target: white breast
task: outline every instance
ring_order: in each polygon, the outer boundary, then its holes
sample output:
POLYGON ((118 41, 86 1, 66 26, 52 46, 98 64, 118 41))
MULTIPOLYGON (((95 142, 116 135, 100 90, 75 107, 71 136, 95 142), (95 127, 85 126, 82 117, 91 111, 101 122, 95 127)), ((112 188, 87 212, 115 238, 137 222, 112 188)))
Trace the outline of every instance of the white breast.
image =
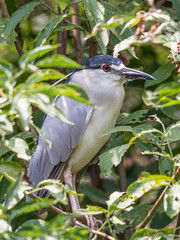
POLYGON ((102 137, 102 136, 106 131, 111 129, 114 127, 121 108, 124 97, 124 90, 123 85, 115 86, 110 86, 111 89, 107 88, 104 93, 104 97, 101 98, 101 101, 93 96, 94 103, 98 106, 94 109, 90 120, 86 128, 82 139, 79 144, 74 150, 69 158, 68 163, 71 167, 73 173, 77 172, 83 168, 87 164, 91 161, 109 139, 110 135, 102 137))

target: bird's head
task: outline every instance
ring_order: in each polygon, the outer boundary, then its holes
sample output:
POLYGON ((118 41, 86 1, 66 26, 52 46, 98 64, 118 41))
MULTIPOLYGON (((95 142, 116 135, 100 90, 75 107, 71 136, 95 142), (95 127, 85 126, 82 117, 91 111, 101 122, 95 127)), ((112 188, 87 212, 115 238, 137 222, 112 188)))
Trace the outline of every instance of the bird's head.
POLYGON ((121 60, 110 55, 98 55, 91 58, 84 63, 85 68, 88 69, 97 74, 96 75, 100 77, 98 78, 103 78, 107 76, 108 80, 109 78, 115 81, 119 81, 123 82, 127 80, 133 80, 137 79, 146 80, 155 80, 155 78, 148 74, 140 71, 125 67, 121 60))

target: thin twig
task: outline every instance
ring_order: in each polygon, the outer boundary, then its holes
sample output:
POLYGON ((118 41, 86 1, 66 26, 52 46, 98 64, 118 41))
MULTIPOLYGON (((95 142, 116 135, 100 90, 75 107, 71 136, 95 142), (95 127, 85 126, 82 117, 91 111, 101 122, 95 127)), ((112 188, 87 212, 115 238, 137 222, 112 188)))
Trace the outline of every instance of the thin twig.
MULTIPOLYGON (((180 213, 179 213, 177 218, 177 222, 176 227, 175 236, 180 236, 180 213)), ((179 238, 174 238, 177 239, 179 238)))
MULTIPOLYGON (((48 208, 47 206, 48 209, 57 214, 61 214, 65 215, 69 214, 56 207, 52 205, 51 204, 48 208)), ((41 198, 36 195, 37 194, 31 193, 27 195, 33 199, 36 199, 41 200, 41 198)))
POLYGON ((80 221, 75 221, 75 224, 82 227, 89 229, 92 233, 106 238, 110 240, 115 240, 115 238, 105 233, 94 230, 89 228, 85 225, 79 222, 80 221))
MULTIPOLYGON (((73 29, 73 35, 75 44, 76 60, 78 63, 82 64, 83 59, 82 58, 82 49, 81 34, 80 30, 76 29, 73 29)), ((72 23, 76 25, 80 25, 80 19, 78 15, 79 15, 79 8, 78 3, 74 3, 72 6, 72 12, 74 15, 72 17, 72 23)))
MULTIPOLYGON (((58 32, 57 35, 57 44, 59 45, 57 49, 57 54, 59 54, 66 55, 67 41, 67 31, 61 31, 63 32, 58 32)), ((58 16, 59 15, 63 14, 61 12, 61 9, 59 3, 57 7, 58 12, 58 16)), ((66 74, 66 69, 60 68, 57 69, 61 72, 61 73, 66 74)), ((65 26, 68 24, 64 21, 62 21, 61 24, 61 26, 65 26)))
MULTIPOLYGON (((148 214, 141 224, 138 226, 137 230, 138 230, 145 227, 150 220, 154 215, 156 211, 162 202, 163 199, 166 192, 169 187, 170 186, 166 186, 161 194, 148 214)), ((180 175, 180 168, 179 166, 175 174, 175 175, 172 176, 172 179, 177 180, 180 175)))
POLYGON ((119 187, 121 192, 125 192, 126 190, 127 185, 126 178, 126 174, 124 166, 124 158, 122 158, 121 162, 118 167, 119 182, 119 187))

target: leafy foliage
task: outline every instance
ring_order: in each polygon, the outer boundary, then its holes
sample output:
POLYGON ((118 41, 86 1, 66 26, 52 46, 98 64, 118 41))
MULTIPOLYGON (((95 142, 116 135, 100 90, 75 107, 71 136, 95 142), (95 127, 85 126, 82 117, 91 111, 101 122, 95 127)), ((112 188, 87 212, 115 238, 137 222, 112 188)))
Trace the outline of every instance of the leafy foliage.
POLYGON ((43 0, 35 1, 2 1, 0 21, 0 47, 1 51, 0 68, 0 132, 1 136, 0 147, 0 238, 5 240, 12 239, 87 239, 91 229, 85 228, 84 225, 74 227, 76 218, 83 214, 90 215, 95 215, 103 221, 103 225, 99 228, 99 232, 105 232, 115 239, 127 239, 127 232, 130 232, 132 240, 143 239, 173 239, 177 235, 179 226, 174 225, 171 229, 168 224, 173 224, 180 211, 180 187, 179 180, 180 156, 179 152, 180 146, 180 100, 179 96, 180 88, 179 76, 180 70, 180 60, 179 1, 162 1, 160 7, 156 2, 151 5, 150 1, 99 1, 95 0, 55 1, 43 0), (146 67, 145 71, 153 74, 157 81, 128 83, 123 110, 118 119, 117 126, 113 129, 109 129, 104 135, 113 134, 104 151, 100 156, 99 166, 104 177, 102 186, 98 190, 95 186, 87 187, 87 177, 83 179, 78 190, 84 194, 77 194, 69 187, 55 180, 47 180, 42 182, 34 189, 28 186, 29 181, 25 176, 27 166, 33 152, 38 133, 42 137, 47 145, 51 146, 50 142, 46 140, 40 128, 42 117, 42 112, 58 118, 71 124, 64 114, 54 105, 54 97, 64 95, 82 103, 91 104, 86 93, 80 87, 64 84, 57 84, 51 85, 51 82, 66 77, 62 69, 67 68, 69 72, 73 69, 82 68, 81 61, 78 57, 80 50, 83 54, 84 60, 95 54, 112 54, 119 57, 132 68, 139 68, 146 67), (82 208, 75 214, 57 215, 57 206, 64 214, 68 201, 67 194, 76 194, 81 198, 82 208), (29 202, 25 202, 25 195, 31 196, 40 189, 48 190, 53 199, 35 199, 29 202), (42 210, 42 208, 48 208, 48 215, 42 220, 34 213, 42 210), (122 164, 126 169, 127 190, 122 184, 122 164), (148 229, 142 223, 151 212, 148 229), (72 40, 72 31, 80 33, 80 38, 72 40), (159 198, 165 186, 166 190, 160 202, 159 198), (157 203, 162 205, 154 211, 151 211, 157 203), (79 13, 74 11, 74 6, 79 9, 79 13), (65 45, 67 45, 67 52, 65 57, 65 45), (73 17, 80 20, 74 22, 73 17), (141 94, 143 102, 139 99, 141 94), (156 222, 156 228, 152 227, 156 222))

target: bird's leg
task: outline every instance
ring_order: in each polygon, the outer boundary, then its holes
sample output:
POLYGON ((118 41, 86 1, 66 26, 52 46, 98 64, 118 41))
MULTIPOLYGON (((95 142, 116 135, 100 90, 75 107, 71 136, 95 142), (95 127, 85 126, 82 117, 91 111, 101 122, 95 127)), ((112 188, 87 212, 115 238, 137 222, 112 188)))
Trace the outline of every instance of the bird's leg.
MULTIPOLYGON (((64 171, 64 179, 65 183, 69 184, 76 193, 75 179, 76 181, 76 173, 74 174, 72 174, 71 169, 69 166, 67 166, 64 171)), ((71 203, 72 212, 74 212, 79 209, 80 209, 80 206, 78 198, 76 195, 69 194, 70 203, 71 203)), ((87 222, 88 227, 92 228, 93 229, 98 229, 98 222, 94 216, 88 215, 86 215, 84 216, 87 222)))
MULTIPOLYGON (((75 181, 76 177, 76 174, 72 174, 71 169, 69 166, 67 166, 64 171, 64 179, 65 183, 69 184, 76 193, 75 181)), ((79 201, 77 196, 70 194, 69 195, 70 202, 71 204, 72 212, 74 212, 78 209, 80 209, 80 206, 79 201)))

